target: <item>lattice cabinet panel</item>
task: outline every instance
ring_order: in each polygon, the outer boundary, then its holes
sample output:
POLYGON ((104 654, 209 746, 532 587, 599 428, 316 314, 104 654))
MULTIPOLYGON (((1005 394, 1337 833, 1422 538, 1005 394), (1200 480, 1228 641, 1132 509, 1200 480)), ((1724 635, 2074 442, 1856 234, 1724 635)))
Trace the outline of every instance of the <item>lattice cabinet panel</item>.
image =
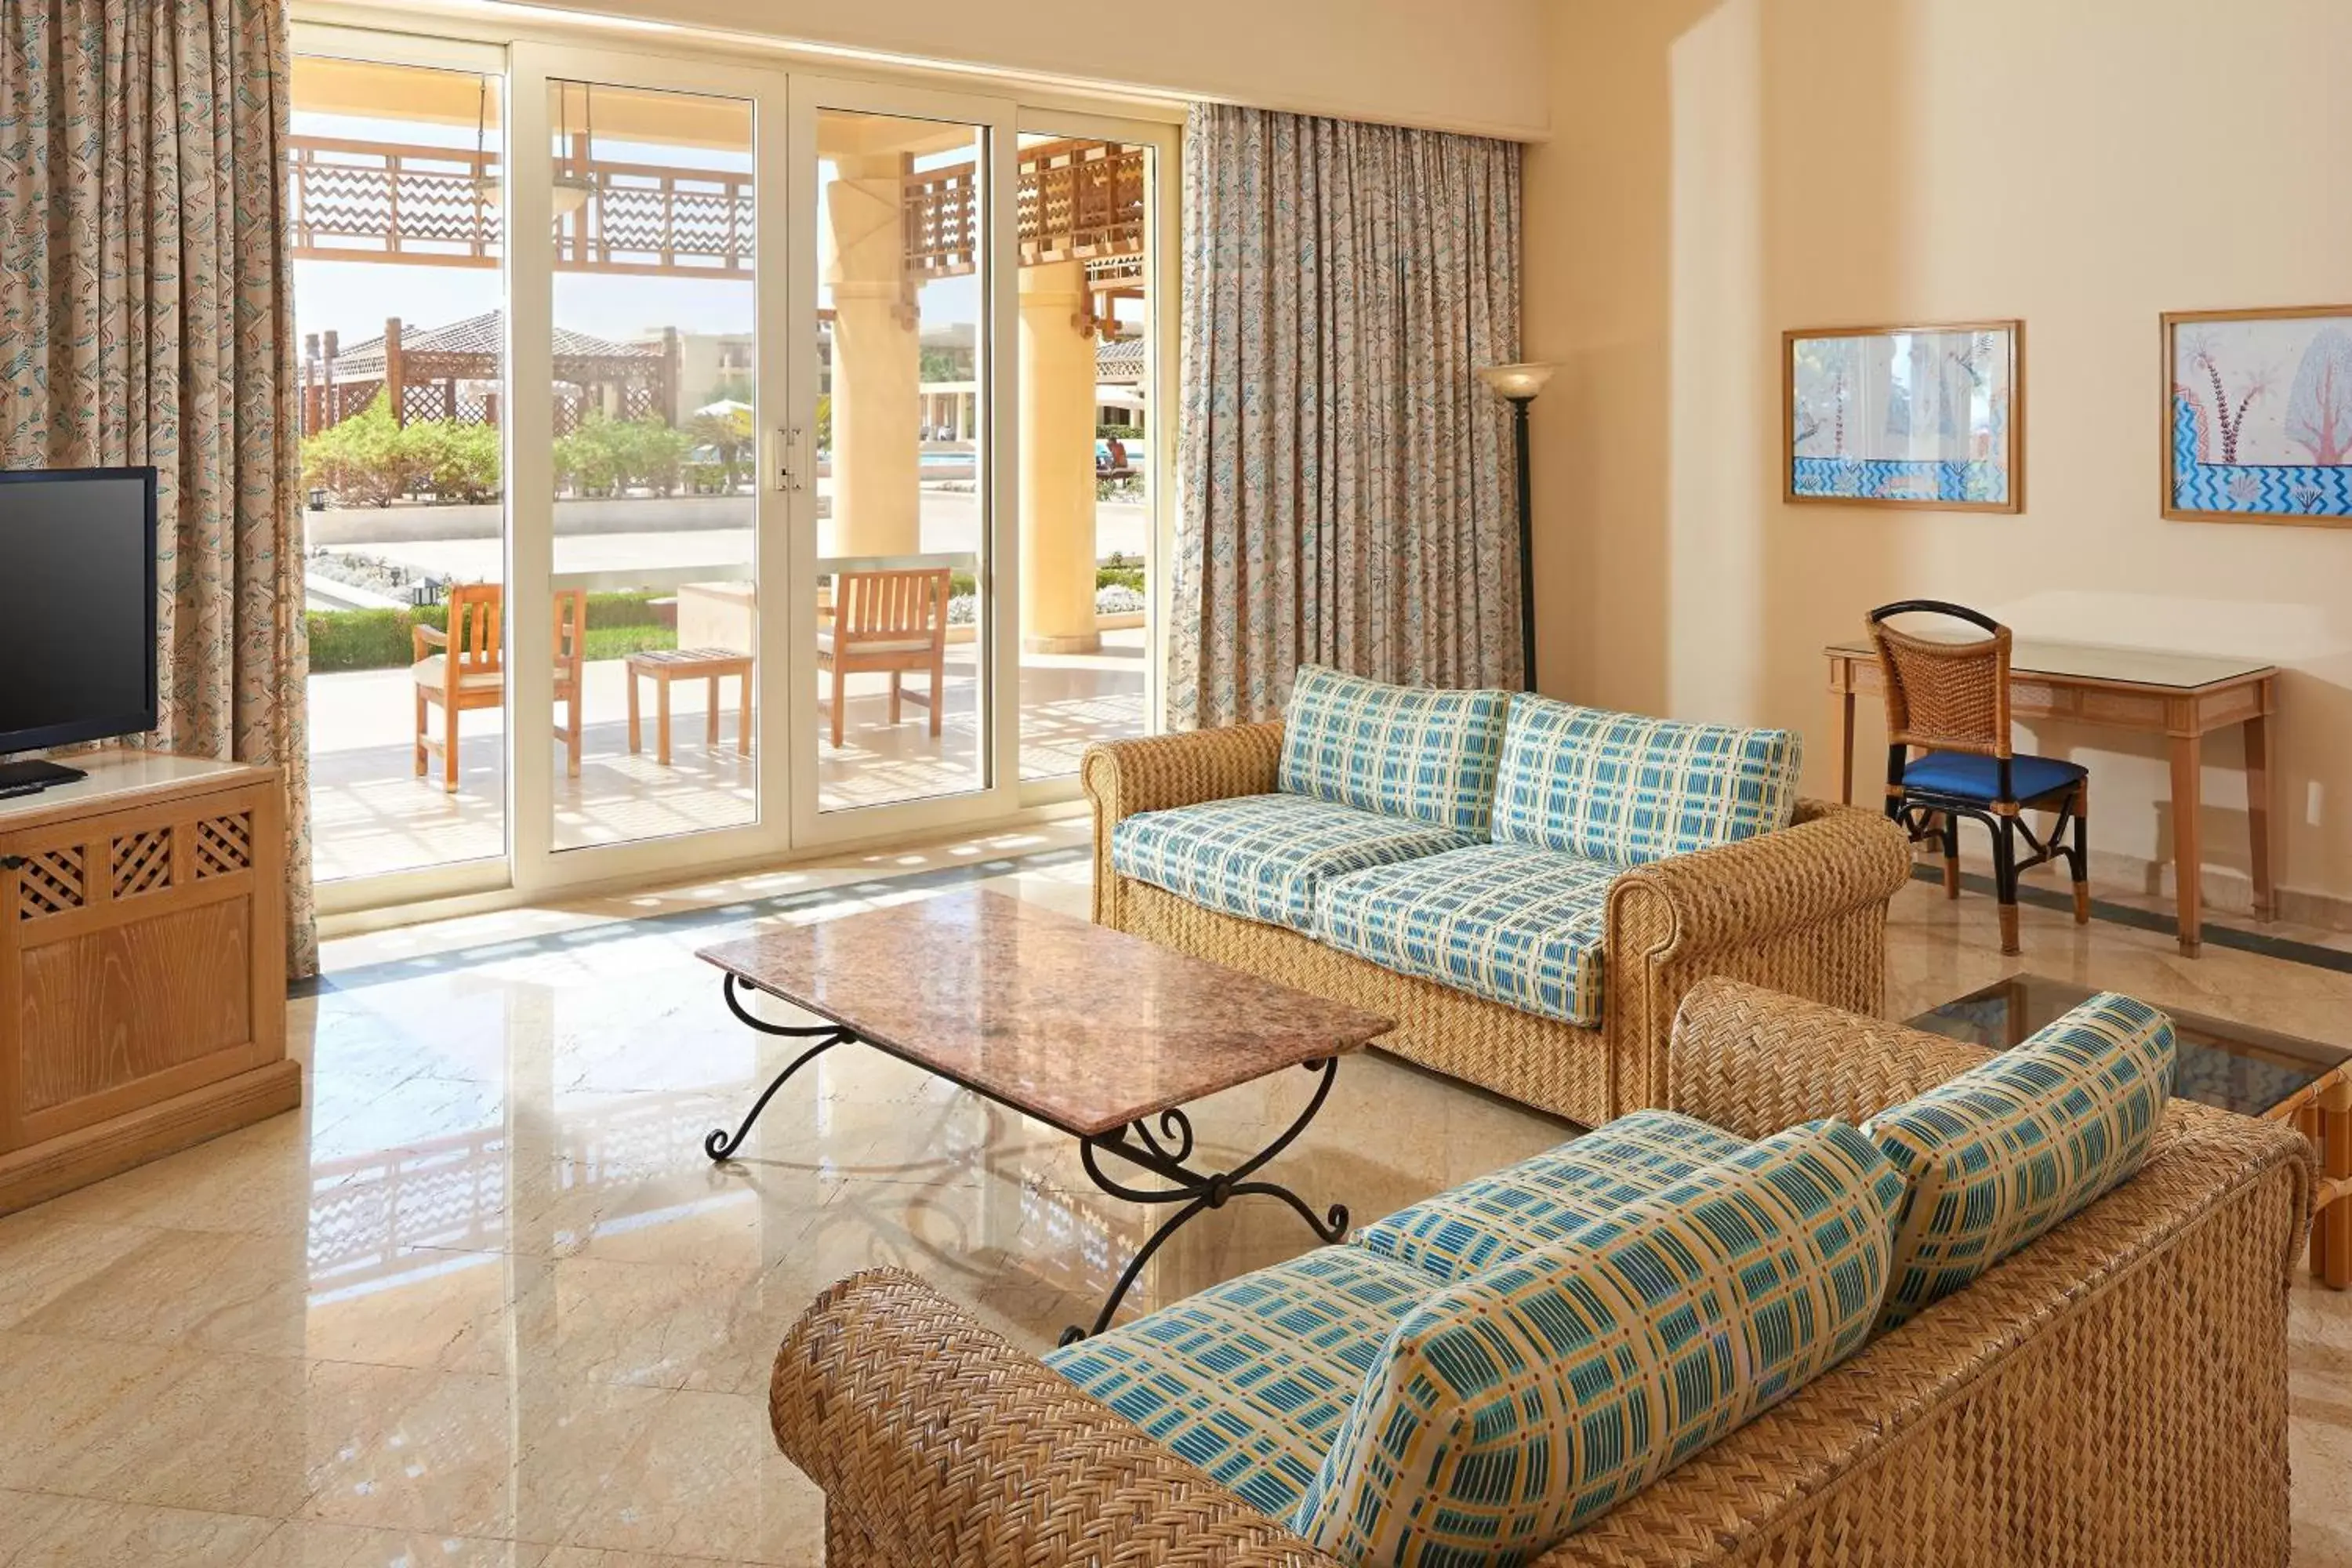
POLYGON ((250 814, 240 813, 203 819, 194 825, 193 858, 195 877, 200 880, 247 869, 253 865, 253 838, 250 814))
POLYGON ((168 889, 173 879, 172 828, 166 826, 117 835, 110 840, 110 896, 120 900, 168 889))
POLYGON ((63 847, 34 852, 25 858, 19 869, 17 911, 19 920, 35 920, 82 908, 87 903, 83 850, 79 847, 63 847))

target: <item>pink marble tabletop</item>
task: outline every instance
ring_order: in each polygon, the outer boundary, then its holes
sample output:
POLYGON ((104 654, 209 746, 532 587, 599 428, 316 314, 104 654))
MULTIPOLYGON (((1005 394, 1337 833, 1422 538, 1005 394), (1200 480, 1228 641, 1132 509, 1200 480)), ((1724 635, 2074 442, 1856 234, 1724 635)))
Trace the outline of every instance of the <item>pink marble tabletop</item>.
POLYGON ((1003 894, 970 890, 803 925, 781 926, 698 952, 698 956, 760 989, 853 1029, 862 1039, 1076 1136, 1092 1136, 1281 1069, 1357 1049, 1394 1026, 1392 1021, 1195 958, 1003 894))

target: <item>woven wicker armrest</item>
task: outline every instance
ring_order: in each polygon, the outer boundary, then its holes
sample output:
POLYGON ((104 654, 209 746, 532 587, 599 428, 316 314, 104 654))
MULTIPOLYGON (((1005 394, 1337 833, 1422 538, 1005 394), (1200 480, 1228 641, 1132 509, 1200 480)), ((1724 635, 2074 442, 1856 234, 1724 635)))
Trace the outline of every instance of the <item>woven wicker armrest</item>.
POLYGON ((1879 814, 1803 800, 1790 826, 1727 845, 1652 862, 1622 875, 1612 888, 1610 919, 1612 940, 1620 929, 1662 957, 1735 948, 1794 928, 1831 921, 1852 911, 1884 906, 1910 877, 1911 850, 1903 830, 1879 814))
POLYGON ((1113 822, 1135 814, 1238 796, 1276 792, 1284 725, 1278 721, 1089 745, 1082 759, 1081 774, 1085 790, 1096 805, 1098 818, 1113 822))
POLYGON ((1759 1139, 1809 1121, 1831 1117, 1858 1124, 1888 1107, 1917 1095, 1988 1059, 1985 1051, 1955 1040, 1719 977, 1700 981, 1685 994, 1674 1024, 1668 1066, 1669 1106, 1748 1140, 1759 1139))
POLYGON ((1110 861, 1111 834, 1118 822, 1136 814, 1276 791, 1283 732, 1279 721, 1089 745, 1082 759, 1081 783, 1094 807, 1095 859, 1092 914, 1097 922, 1118 927, 1119 887, 1110 861))
POLYGON ((1909 875, 1910 849, 1903 831, 1880 815, 1801 800, 1792 826, 1731 844, 1664 859, 1624 872, 1612 884, 1607 912, 1605 1009, 1612 1043, 1615 1112, 1665 1103, 1669 1034, 1683 996, 1699 980, 1720 973, 1868 1015, 1884 1005, 1886 906, 1909 875))
POLYGON ((830 1533, 846 1521, 866 1538, 869 1560, 913 1568, 970 1564, 1027 1568, 1332 1568, 1339 1566, 902 1270, 882 1269, 854 1275, 822 1293, 783 1341, 775 1363, 769 1406, 778 1446, 825 1491, 830 1533))

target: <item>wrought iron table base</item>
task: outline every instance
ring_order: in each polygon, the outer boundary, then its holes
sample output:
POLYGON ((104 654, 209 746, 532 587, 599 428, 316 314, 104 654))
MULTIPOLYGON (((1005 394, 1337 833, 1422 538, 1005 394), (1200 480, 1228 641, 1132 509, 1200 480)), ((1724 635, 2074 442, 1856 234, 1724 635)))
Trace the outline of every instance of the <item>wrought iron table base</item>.
MULTIPOLYGON (((1090 1179, 1106 1194, 1144 1205, 1181 1205, 1153 1231, 1127 1265, 1089 1330, 1072 1324, 1057 1342, 1066 1346, 1106 1331, 1144 1267, 1173 1233, 1204 1211, 1221 1208, 1236 1197, 1262 1195, 1282 1199, 1327 1243, 1339 1241, 1349 1227, 1349 1213, 1344 1205, 1331 1205, 1321 1217, 1292 1190, 1274 1182, 1253 1180, 1254 1174, 1295 1141, 1319 1110, 1336 1077, 1337 1057, 1301 1064, 1320 1076, 1309 1101, 1289 1126, 1269 1144, 1228 1172, 1202 1172, 1186 1163, 1196 1149, 1193 1129, 1181 1108, 1170 1108, 1152 1118, 1081 1140, 1080 1159, 1090 1179), (1107 1174, 1098 1160, 1102 1154, 1114 1155, 1169 1184, 1152 1188, 1130 1185, 1107 1174)), ((704 1140, 705 1152, 714 1163, 731 1160, 777 1091, 804 1066, 835 1046, 862 1042, 856 1031, 840 1025, 780 1026, 749 1014, 737 997, 738 976, 724 975, 721 994, 736 1019, 760 1033, 815 1042, 781 1071, 759 1095, 733 1134, 714 1128, 704 1140)))
POLYGON ((1138 1204, 1183 1205, 1151 1234, 1127 1265, 1090 1330, 1073 1325, 1065 1330, 1057 1342, 1064 1347, 1105 1331, 1146 1263, 1174 1232, 1205 1210, 1220 1208, 1234 1197, 1269 1195, 1286 1202, 1324 1243, 1336 1242, 1348 1231, 1349 1213, 1344 1205, 1331 1205, 1321 1220, 1304 1200, 1281 1184, 1249 1179, 1297 1137, 1321 1107, 1336 1075, 1337 1057, 1301 1064, 1321 1075, 1308 1104, 1277 1139, 1229 1172, 1203 1173, 1185 1164, 1196 1146, 1192 1128, 1181 1109, 1172 1108, 1159 1113, 1157 1135, 1147 1120, 1081 1142, 1081 1161, 1089 1177, 1107 1194, 1138 1204), (1114 1154, 1171 1184, 1157 1189, 1130 1186, 1108 1175, 1097 1160, 1101 1153, 1114 1154))

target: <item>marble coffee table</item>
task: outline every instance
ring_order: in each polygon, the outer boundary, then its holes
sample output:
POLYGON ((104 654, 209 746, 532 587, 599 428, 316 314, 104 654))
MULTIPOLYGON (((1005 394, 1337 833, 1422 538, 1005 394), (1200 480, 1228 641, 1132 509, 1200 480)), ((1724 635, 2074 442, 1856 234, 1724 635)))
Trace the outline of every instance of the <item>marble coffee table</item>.
POLYGON ((1240 1196, 1265 1195, 1288 1204, 1323 1241, 1337 1241, 1348 1229, 1348 1209, 1335 1203, 1320 1217, 1298 1194, 1256 1174, 1299 1135, 1327 1099, 1339 1058, 1393 1027, 1392 1021, 1229 969, 1005 895, 973 890, 761 933, 702 950, 696 955, 721 970, 725 1005, 748 1027, 812 1043, 761 1091, 734 1133, 714 1129, 704 1144, 712 1161, 733 1159, 768 1103, 803 1066, 835 1047, 864 1043, 1076 1138, 1086 1173, 1106 1194, 1142 1205, 1176 1206, 1129 1261, 1090 1330, 1066 1330, 1063 1344, 1105 1330, 1145 1264, 1181 1226, 1240 1196), (1244 1083, 1302 1067, 1317 1078, 1305 1109, 1271 1143, 1227 1171, 1201 1169, 1186 1104, 1244 1083), (827 1021, 813 1026, 779 1026, 751 1016, 740 999, 744 988, 774 996, 827 1021))

